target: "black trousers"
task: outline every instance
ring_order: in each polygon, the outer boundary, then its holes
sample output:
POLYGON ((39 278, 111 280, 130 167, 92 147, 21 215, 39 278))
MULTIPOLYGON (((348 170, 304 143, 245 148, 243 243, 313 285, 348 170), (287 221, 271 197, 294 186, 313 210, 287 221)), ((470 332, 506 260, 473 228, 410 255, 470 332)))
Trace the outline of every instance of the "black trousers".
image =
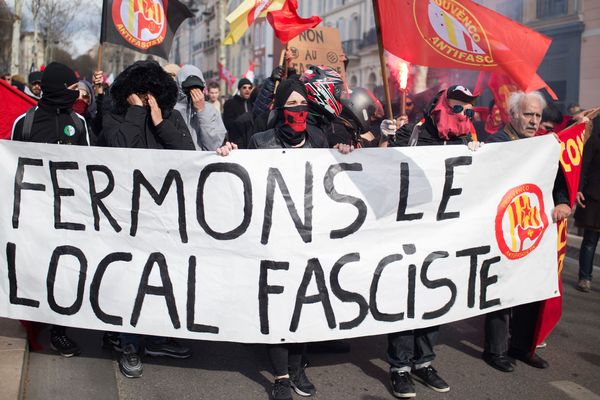
POLYGON ((437 344, 439 333, 439 326, 435 326, 421 329, 388 334, 388 361, 392 369, 396 369, 409 371, 414 368, 424 367, 430 364, 435 358, 434 346, 437 344))
POLYGON ((302 367, 302 360, 306 350, 306 344, 302 343, 292 343, 288 344, 267 345, 267 351, 273 370, 274 376, 283 376, 288 374, 290 370, 296 370, 302 367))
POLYGON ((541 302, 534 302, 502 310, 493 312, 486 315, 485 326, 485 342, 484 347, 486 352, 496 355, 503 355, 510 349, 517 352, 525 354, 531 353, 534 349, 534 335, 541 304, 541 302))

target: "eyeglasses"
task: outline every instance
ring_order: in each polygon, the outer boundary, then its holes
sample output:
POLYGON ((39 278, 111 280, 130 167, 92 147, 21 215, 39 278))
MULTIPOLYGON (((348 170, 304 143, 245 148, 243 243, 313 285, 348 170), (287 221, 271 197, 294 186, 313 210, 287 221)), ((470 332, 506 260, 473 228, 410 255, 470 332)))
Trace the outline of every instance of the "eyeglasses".
POLYGON ((461 105, 453 105, 452 108, 453 113, 457 114, 463 112, 469 119, 473 119, 474 115, 474 110, 472 109, 466 109, 461 105))

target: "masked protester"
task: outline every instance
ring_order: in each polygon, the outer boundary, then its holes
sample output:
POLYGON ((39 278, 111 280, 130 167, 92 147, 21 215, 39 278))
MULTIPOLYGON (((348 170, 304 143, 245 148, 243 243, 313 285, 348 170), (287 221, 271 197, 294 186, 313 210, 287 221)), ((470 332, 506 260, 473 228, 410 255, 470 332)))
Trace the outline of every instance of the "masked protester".
MULTIPOLYGON (((137 62, 129 66, 117 77, 111 88, 111 96, 113 100, 113 111, 105 115, 101 140, 108 146, 113 147, 184 150, 195 150, 194 144, 181 113, 173 109, 177 100, 178 90, 174 79, 154 61, 148 60, 137 62)), ((125 333, 118 334, 107 332, 103 338, 103 346, 122 353, 118 361, 120 370, 126 378, 140 378, 143 373, 143 364, 139 354, 141 350, 141 335, 125 333)), ((162 356, 179 359, 189 358, 192 354, 190 349, 171 339, 151 336, 145 338, 144 354, 148 356, 162 356)))
MULTIPOLYGON (((248 148, 253 149, 310 148, 328 148, 327 142, 319 130, 313 131, 307 126, 308 107, 306 91, 303 84, 296 79, 282 80, 275 95, 274 108, 276 115, 275 127, 266 131, 255 134, 250 140, 248 148)), ((267 350, 273 369, 275 380, 272 391, 272 399, 277 400, 292 400, 291 390, 302 396, 313 396, 316 392, 315 388, 306 375, 302 361, 306 350, 306 344, 288 344, 268 345, 267 350)), ((217 154, 225 156, 238 146, 228 141, 224 146, 217 150, 217 154)), ((348 153, 350 150, 349 146, 337 146, 341 153, 348 153)))
POLYGON ((41 86, 43 94, 38 103, 37 107, 31 109, 26 113, 17 118, 13 127, 12 138, 14 140, 44 143, 50 143, 84 145, 89 143, 87 126, 84 118, 73 112, 73 105, 80 95, 77 86, 78 81, 73 71, 68 67, 62 64, 53 62, 46 67, 41 78, 41 86))
POLYGON ((136 62, 125 69, 115 80, 111 88, 111 96, 113 100, 112 111, 104 116, 103 122, 102 141, 109 147, 142 148, 188 150, 195 149, 190 133, 182 116, 174 107, 177 101, 178 91, 175 81, 154 61, 149 60, 136 62))
MULTIPOLYGON (((477 98, 464 86, 456 85, 438 93, 430 103, 425 113, 425 120, 421 123, 409 123, 396 130, 396 120, 384 120, 381 125, 383 139, 390 147, 457 144, 468 145, 473 129, 471 119, 473 115, 472 104, 477 98)), ((450 390, 449 386, 438 374, 432 364, 436 356, 434 349, 438 339, 439 326, 388 334, 388 352, 387 357, 390 364, 390 369, 392 389, 395 396, 401 398, 408 398, 416 395, 413 377, 438 392, 446 392, 450 390)))
MULTIPOLYGON (((79 95, 75 73, 69 67, 55 62, 48 65, 41 76, 41 89, 43 93, 37 107, 33 107, 24 114, 17 118, 13 127, 12 140, 42 143, 88 145, 88 134, 85 119, 72 111, 72 107, 79 95)), ((65 327, 53 325, 50 332, 50 344, 52 349, 65 357, 71 357, 80 354, 80 349, 76 343, 66 335, 65 327)))
POLYGON ((206 84, 201 70, 192 65, 185 65, 177 72, 176 81, 178 88, 178 100, 175 106, 175 110, 179 111, 184 118, 188 129, 192 135, 192 139, 197 150, 209 150, 214 151, 223 144, 226 134, 226 130, 220 114, 214 106, 206 101, 203 92, 206 84))
POLYGON ((90 145, 96 145, 96 136, 101 130, 101 121, 102 115, 98 113, 97 102, 93 87, 91 83, 85 80, 81 80, 78 84, 79 96, 73 105, 73 111, 85 118, 88 127, 90 139, 90 145))

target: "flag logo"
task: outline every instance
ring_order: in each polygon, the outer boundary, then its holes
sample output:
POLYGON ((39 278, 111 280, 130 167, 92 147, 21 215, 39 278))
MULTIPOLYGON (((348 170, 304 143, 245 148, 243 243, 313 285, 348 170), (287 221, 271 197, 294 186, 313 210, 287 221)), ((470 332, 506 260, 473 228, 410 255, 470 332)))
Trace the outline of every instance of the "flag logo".
POLYGON ((470 11, 456 0, 430 0, 426 3, 421 0, 413 0, 413 14, 416 26, 424 40, 437 52, 443 56, 460 63, 479 67, 486 66, 490 67, 496 65, 486 33, 481 24, 470 11), (427 6, 427 19, 418 19, 417 15, 426 14, 418 11, 417 7, 421 8, 427 6))
POLYGON ((165 39, 167 31, 167 21, 164 0, 114 0, 112 7, 112 16, 115 27, 121 36, 129 43, 139 49, 146 50, 153 46, 160 45, 165 39))
POLYGON ((532 184, 524 184, 509 190, 499 204, 495 222, 495 229, 496 237, 500 251, 509 259, 514 260, 524 257, 533 251, 539 244, 548 226, 548 219, 545 213, 542 190, 537 186, 532 184))

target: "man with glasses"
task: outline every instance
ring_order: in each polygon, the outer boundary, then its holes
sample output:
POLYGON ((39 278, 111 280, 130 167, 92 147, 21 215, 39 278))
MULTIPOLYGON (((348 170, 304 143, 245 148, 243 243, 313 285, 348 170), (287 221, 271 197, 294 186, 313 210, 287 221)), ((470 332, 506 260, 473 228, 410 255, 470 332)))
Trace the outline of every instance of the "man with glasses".
MULTIPOLYGON (((490 366, 503 372, 513 372, 513 359, 517 359, 533 367, 543 369, 549 366, 547 362, 535 353, 534 333, 540 308, 541 302, 535 302, 497 311, 486 314, 485 329, 485 340, 483 358, 490 366)), ((546 106, 546 101, 539 92, 526 93, 522 92, 514 92, 509 99, 510 120, 504 128, 489 137, 488 142, 503 142, 524 139, 534 137, 540 126, 543 111, 546 106)), ((554 184, 553 195, 555 206, 552 213, 553 221, 559 221, 568 217, 571 212, 569 197, 564 176, 560 167, 554 184)))
MULTIPOLYGON (((383 141, 380 146, 396 147, 452 144, 467 145, 471 148, 471 134, 474 130, 471 120, 473 116, 473 103, 477 98, 465 87, 461 85, 454 85, 445 90, 439 92, 432 100, 425 111, 424 121, 417 123, 408 123, 403 125, 397 130, 396 120, 384 120, 381 125, 383 141)), ((393 393, 397 398, 413 398, 416 394, 413 377, 436 392, 448 392, 451 388, 438 374, 432 364, 436 356, 434 349, 438 339, 439 325, 426 328, 388 334, 388 343, 387 356, 390 367, 391 384, 393 393)))

